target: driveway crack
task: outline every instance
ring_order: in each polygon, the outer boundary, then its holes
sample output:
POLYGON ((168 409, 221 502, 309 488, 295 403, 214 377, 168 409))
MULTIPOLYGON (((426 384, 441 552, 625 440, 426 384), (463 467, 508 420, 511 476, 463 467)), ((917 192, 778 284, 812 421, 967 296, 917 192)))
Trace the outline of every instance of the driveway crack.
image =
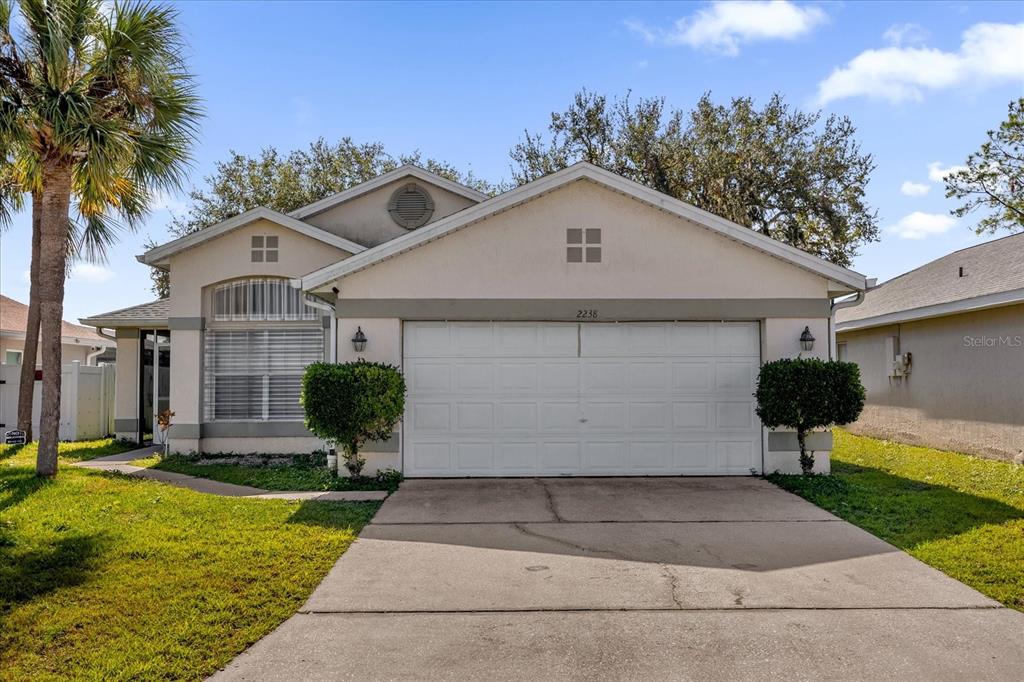
POLYGON ((549 511, 554 517, 556 521, 560 523, 565 521, 559 513, 552 493, 549 488, 543 480, 538 478, 539 479, 534 479, 541 487, 545 494, 549 511))
POLYGON ((666 564, 660 564, 663 573, 669 582, 671 598, 677 609, 683 609, 684 607, 678 593, 679 587, 678 577, 672 572, 670 567, 666 564))
POLYGON ((521 523, 513 523, 512 526, 521 533, 530 537, 550 541, 585 554, 602 556, 606 558, 625 560, 632 560, 627 557, 611 551, 591 548, 560 538, 548 535, 531 530, 521 523))

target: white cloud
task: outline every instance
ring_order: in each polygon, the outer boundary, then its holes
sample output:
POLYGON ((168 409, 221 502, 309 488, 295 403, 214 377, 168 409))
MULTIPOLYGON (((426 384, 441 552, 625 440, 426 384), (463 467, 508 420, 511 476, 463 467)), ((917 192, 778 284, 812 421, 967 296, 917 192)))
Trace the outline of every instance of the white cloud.
POLYGON ((184 213, 188 207, 186 203, 177 197, 165 191, 161 190, 154 195, 151 207, 153 211, 167 211, 171 213, 184 213))
POLYGON ((883 39, 891 45, 899 47, 900 46, 923 43, 928 38, 928 31, 919 25, 914 23, 904 23, 891 25, 883 34, 883 39))
POLYGON ((928 176, 931 181, 936 183, 944 181, 948 175, 966 169, 966 166, 950 166, 944 168, 940 162, 933 162, 928 164, 928 176))
POLYGON ((113 278, 115 273, 111 270, 105 267, 99 265, 88 263, 78 263, 73 266, 70 277, 71 279, 92 284, 97 284, 106 282, 113 278))
POLYGON ((883 99, 893 102, 922 100, 926 92, 968 85, 980 86, 1000 82, 1024 79, 1024 24, 978 23, 963 32, 961 45, 956 52, 945 52, 936 48, 899 46, 868 50, 861 53, 844 66, 836 69, 818 85, 818 100, 820 104, 844 98, 861 96, 883 99))
POLYGON ((924 196, 930 191, 931 186, 927 184, 910 181, 906 181, 902 183, 900 190, 902 194, 909 196, 924 196))
POLYGON ((931 236, 942 234, 950 230, 957 223, 950 215, 938 214, 931 214, 920 212, 914 212, 905 216, 887 229, 902 239, 921 240, 931 236))
POLYGON ((705 49, 729 56, 739 55, 741 43, 769 40, 792 40, 808 32, 826 20, 826 15, 822 9, 812 6, 799 6, 786 0, 743 0, 730 2, 715 2, 691 16, 679 19, 668 30, 649 26, 634 20, 627 21, 625 26, 648 42, 687 46, 705 49))

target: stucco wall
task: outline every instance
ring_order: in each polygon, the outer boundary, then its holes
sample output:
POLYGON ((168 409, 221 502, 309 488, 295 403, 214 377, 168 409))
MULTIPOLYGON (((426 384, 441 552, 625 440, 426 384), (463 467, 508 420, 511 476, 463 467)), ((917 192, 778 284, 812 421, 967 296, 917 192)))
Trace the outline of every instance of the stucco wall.
POLYGON ((185 250, 170 258, 171 317, 189 317, 202 315, 202 289, 211 284, 239 277, 254 276, 279 276, 296 278, 349 257, 350 253, 265 220, 261 220, 203 243, 200 247, 185 250), (275 263, 252 263, 250 259, 251 237, 255 235, 275 235, 279 237, 279 261, 275 263))
MULTIPOLYGON (((85 343, 78 344, 64 343, 62 346, 62 364, 67 364, 77 360, 83 365, 87 365, 87 359, 90 353, 94 352, 93 347, 85 343)), ((6 364, 6 350, 19 351, 24 351, 24 340, 6 337, 0 337, 0 363, 6 364)))
POLYGON ((347 299, 400 298, 536 298, 641 299, 826 298, 828 284, 823 278, 593 183, 579 181, 505 212, 343 279, 342 296, 347 299), (566 263, 566 228, 602 228, 602 263, 566 263))
POLYGON ((430 222, 438 220, 476 203, 462 196, 411 177, 406 177, 318 214, 308 217, 305 221, 362 245, 371 247, 407 233, 407 229, 396 224, 388 213, 388 203, 395 190, 411 182, 420 186, 430 194, 435 206, 430 222))
POLYGON ((851 428, 852 432, 985 456, 1009 458, 1024 448, 1024 304, 964 314, 837 334, 838 343, 845 344, 846 359, 858 363, 867 393, 867 405, 861 417, 851 428), (913 365, 909 377, 888 378, 887 337, 898 337, 899 352, 913 354, 913 365))
MULTIPOLYGON (((217 325, 210 318, 207 294, 213 284, 236 278, 254 276, 271 276, 295 278, 348 257, 349 253, 265 220, 261 220, 173 256, 170 260, 171 304, 171 359, 173 370, 170 387, 171 407, 175 412, 174 423, 192 426, 202 423, 202 346, 203 332, 197 329, 175 328, 175 318, 191 318, 206 317, 206 327, 217 325), (279 237, 279 261, 274 263, 252 263, 250 257, 252 235, 275 235, 279 237)), ((176 437, 171 429, 171 447, 181 451, 251 451, 274 452, 265 448, 257 450, 240 450, 248 445, 240 443, 236 448, 225 449, 223 443, 205 443, 196 438, 176 437)), ((266 446, 275 445, 268 440, 266 446)))
POLYGON ((138 330, 126 330, 120 332, 117 338, 117 370, 115 374, 115 431, 117 437, 134 440, 138 437, 137 424, 139 409, 139 345, 138 330), (128 420, 137 425, 131 428, 128 424, 128 420))

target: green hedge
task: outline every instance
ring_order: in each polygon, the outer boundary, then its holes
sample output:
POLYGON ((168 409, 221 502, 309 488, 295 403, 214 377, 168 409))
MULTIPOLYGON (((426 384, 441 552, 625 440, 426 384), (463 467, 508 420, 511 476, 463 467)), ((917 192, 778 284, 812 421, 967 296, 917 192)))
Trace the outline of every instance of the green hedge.
POLYGON ((367 440, 387 440, 404 412, 406 388, 404 378, 397 368, 388 364, 359 361, 351 363, 315 363, 308 366, 303 377, 301 401, 305 411, 305 425, 313 434, 344 449, 347 467, 353 476, 359 476, 364 462, 358 453, 367 440))

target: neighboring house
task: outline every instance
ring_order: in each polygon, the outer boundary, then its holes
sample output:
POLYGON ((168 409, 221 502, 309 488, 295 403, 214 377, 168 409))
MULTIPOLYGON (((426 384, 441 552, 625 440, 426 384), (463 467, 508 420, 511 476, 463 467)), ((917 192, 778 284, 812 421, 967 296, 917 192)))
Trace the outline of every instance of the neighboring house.
MULTIPOLYGON (((169 437, 174 451, 307 452, 323 445, 305 430, 299 398, 302 369, 313 361, 379 360, 401 366, 408 384, 407 409, 398 434, 367 447, 368 468, 391 466, 410 476, 489 476, 687 474, 746 474, 777 470, 798 471, 795 433, 766 431, 756 417, 752 395, 760 362, 798 355, 805 327, 819 340, 809 355, 828 357, 831 299, 865 289, 865 277, 584 162, 492 198, 409 165, 286 215, 261 207, 148 251, 139 260, 169 270, 171 299, 87 318, 86 324, 116 329, 119 359, 116 424, 119 435, 137 439, 152 429, 154 412, 169 408, 176 413, 169 437), (361 353, 350 339, 361 329, 367 340, 361 353)), ((812 437, 821 470, 828 470, 828 433, 812 437)))
MULTIPOLYGON (((62 321, 62 363, 66 364, 77 361, 84 365, 96 365, 99 361, 113 362, 115 343, 113 339, 101 337, 93 328, 62 321)), ((6 296, 0 295, 0 364, 11 365, 20 365, 25 361, 24 352, 28 314, 28 306, 6 296)), ((37 353, 37 360, 41 360, 41 353, 37 353)))
POLYGON ((859 421, 851 427, 854 432, 986 456, 1011 457, 1024 449, 1024 232, 954 252, 870 290, 861 305, 837 311, 836 324, 839 357, 858 363, 867 392, 867 404, 859 421))

